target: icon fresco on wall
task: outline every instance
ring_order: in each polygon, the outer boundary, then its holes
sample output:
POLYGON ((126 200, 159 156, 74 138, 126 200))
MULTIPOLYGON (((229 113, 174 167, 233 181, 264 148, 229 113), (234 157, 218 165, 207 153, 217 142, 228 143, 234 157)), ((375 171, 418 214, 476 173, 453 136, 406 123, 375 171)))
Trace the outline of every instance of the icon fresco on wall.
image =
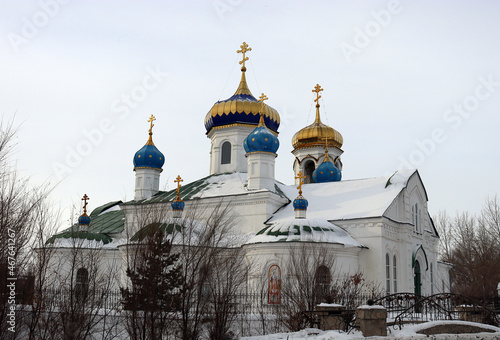
POLYGON ((273 265, 269 268, 268 279, 268 304, 281 304, 281 268, 277 265, 273 265))

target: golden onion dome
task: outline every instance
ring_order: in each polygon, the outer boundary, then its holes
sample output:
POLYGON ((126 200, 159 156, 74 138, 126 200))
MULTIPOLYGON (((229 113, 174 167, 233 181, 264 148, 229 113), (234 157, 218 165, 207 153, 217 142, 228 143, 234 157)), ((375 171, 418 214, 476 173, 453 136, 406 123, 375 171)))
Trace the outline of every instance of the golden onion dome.
POLYGON ((318 98, 314 100, 317 101, 316 108, 316 117, 314 123, 298 131, 292 138, 292 144, 294 149, 315 147, 320 146, 324 147, 327 143, 328 147, 336 147, 340 149, 343 144, 343 138, 340 133, 331 127, 321 122, 319 110, 320 105, 317 100, 321 97, 318 92, 323 90, 317 85, 316 91, 312 91, 318 93, 318 98))
MULTIPOLYGON (((216 102, 206 115, 205 120, 205 126, 207 135, 213 128, 220 128, 238 125, 249 126, 258 126, 260 119, 260 113, 261 105, 255 97, 251 93, 247 84, 245 74, 246 71, 245 62, 249 58, 245 56, 245 52, 252 50, 243 42, 242 49, 236 52, 243 52, 243 60, 239 63, 243 65, 241 69, 242 73, 240 83, 234 95, 228 99, 216 102)), ((277 134, 280 122, 279 112, 271 107, 265 104, 263 109, 265 126, 277 134)))

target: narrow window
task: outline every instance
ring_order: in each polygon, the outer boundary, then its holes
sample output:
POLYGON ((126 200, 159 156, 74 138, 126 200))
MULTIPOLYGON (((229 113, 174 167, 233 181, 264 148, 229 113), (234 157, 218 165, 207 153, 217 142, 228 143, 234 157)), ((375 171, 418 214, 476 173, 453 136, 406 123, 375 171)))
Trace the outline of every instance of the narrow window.
POLYGON ((433 263, 431 263, 430 266, 430 273, 431 289, 431 295, 435 294, 434 293, 434 286, 433 269, 433 263))
POLYGON ((75 288, 77 296, 78 297, 84 298, 87 296, 88 290, 88 276, 89 278, 88 270, 85 268, 79 268, 77 271, 76 277, 75 288))
POLYGON ((316 300, 315 303, 327 302, 330 292, 331 274, 329 268, 324 265, 322 265, 317 268, 315 275, 315 295, 316 300))
POLYGON ((231 162, 231 143, 227 141, 222 144, 221 152, 221 164, 230 164, 231 162))
POLYGON ((394 255, 393 258, 393 293, 397 293, 397 264, 396 255, 394 255))
POLYGON ((387 294, 390 294, 390 260, 389 255, 390 254, 386 253, 386 288, 387 294))
POLYGON ((281 268, 277 265, 273 265, 269 268, 268 277, 268 304, 281 304, 281 268))
POLYGON ((420 227, 420 217, 418 204, 416 203, 412 209, 414 216, 413 220, 414 222, 415 232, 419 233, 421 232, 420 227))

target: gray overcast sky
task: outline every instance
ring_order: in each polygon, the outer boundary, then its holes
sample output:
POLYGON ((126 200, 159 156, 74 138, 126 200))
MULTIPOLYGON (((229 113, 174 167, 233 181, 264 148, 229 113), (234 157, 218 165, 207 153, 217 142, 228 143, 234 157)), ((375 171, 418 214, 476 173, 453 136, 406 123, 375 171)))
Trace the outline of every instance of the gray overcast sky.
POLYGON ((73 203, 79 210, 82 194, 90 195, 89 207, 93 208, 109 201, 132 199, 134 186, 133 155, 147 141, 148 117, 155 114, 154 141, 166 158, 160 185, 162 189, 173 188, 175 176, 181 175, 187 183, 208 175, 210 142, 205 136, 204 117, 216 100, 229 98, 236 89, 240 76, 237 51, 244 40, 250 45, 247 79, 250 89, 256 97, 263 91, 269 98, 267 104, 277 109, 281 116, 276 178, 287 184, 293 183, 291 140, 294 133, 314 120, 313 87, 318 82, 323 88, 321 118, 344 136, 343 180, 389 175, 401 167, 418 168, 427 190, 431 215, 445 209, 451 214, 464 210, 478 212, 487 196, 495 195, 500 185, 498 148, 500 119, 500 1, 288 1, 221 0, 211 1, 41 1, 1 1, 0 21, 1 113, 4 121, 14 118, 15 125, 21 125, 15 158, 21 171, 35 182, 59 182, 52 198, 65 209, 64 217, 69 218, 69 208, 73 203))

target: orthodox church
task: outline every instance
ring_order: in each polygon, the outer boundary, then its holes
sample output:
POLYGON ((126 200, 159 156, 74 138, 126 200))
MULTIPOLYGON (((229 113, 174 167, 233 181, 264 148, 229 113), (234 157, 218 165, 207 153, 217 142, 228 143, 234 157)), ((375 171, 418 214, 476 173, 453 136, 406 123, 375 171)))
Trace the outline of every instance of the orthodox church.
MULTIPOLYGON (((263 93, 258 100, 251 92, 245 78, 248 45, 243 43, 237 52, 242 54, 241 79, 234 95, 227 99, 216 102, 206 115, 204 122, 207 136, 210 140, 210 174, 206 177, 181 186, 181 176, 176 178, 177 188, 170 191, 159 191, 159 184, 165 157, 153 142, 154 115, 150 119, 149 137, 146 143, 133 157, 135 176, 135 199, 128 202, 115 201, 100 206, 87 215, 87 196, 84 196, 84 212, 75 225, 51 237, 48 242, 57 247, 57 261, 64 262, 72 241, 79 239, 85 247, 101 247, 106 253, 105 259, 122 268, 126 267, 125 260, 128 249, 140 235, 142 229, 137 217, 139 211, 149 208, 159 211, 169 211, 170 217, 180 217, 193 207, 204 207, 207 211, 226 201, 236 218, 236 228, 232 246, 241 248, 252 266, 249 275, 249 286, 252 280, 269 280, 269 303, 279 303, 279 287, 270 283, 287 279, 285 263, 297 245, 307 244, 313 247, 327 247, 336 253, 337 275, 363 273, 365 279, 380 285, 387 293, 410 292, 427 295, 450 291, 449 266, 438 261, 438 248, 439 236, 427 209, 428 199, 426 191, 418 171, 397 171, 391 176, 342 181, 343 136, 338 131, 322 122, 319 99, 323 90, 318 84, 312 89, 316 96, 316 114, 314 122, 295 133, 291 142, 295 180, 294 185, 285 185, 275 179, 275 162, 280 144, 278 133, 280 118, 278 111, 264 103, 267 98, 263 93)), ((126 278, 124 269, 116 280, 116 287, 124 284, 126 278)), ((79 268, 80 277, 85 275, 86 268, 79 268)))

